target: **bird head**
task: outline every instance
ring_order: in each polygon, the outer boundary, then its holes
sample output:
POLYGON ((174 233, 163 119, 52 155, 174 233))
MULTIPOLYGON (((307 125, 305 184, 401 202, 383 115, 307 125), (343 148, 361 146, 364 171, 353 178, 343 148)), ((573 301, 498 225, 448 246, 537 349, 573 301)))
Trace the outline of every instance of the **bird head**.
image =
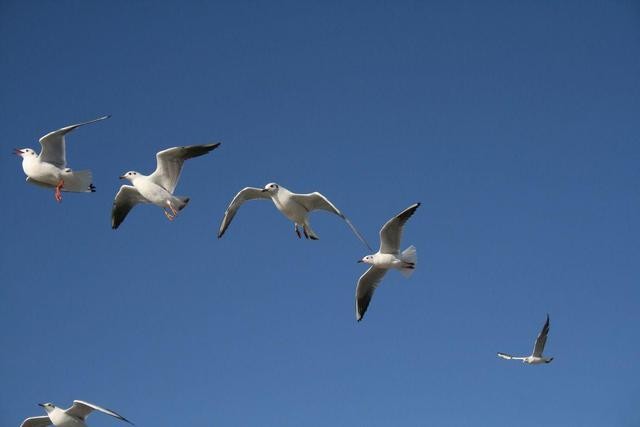
POLYGON ((13 153, 23 158, 32 157, 37 157, 37 153, 33 150, 29 148, 25 148, 19 149, 15 148, 13 153))
POLYGON ((125 173, 122 175, 118 177, 121 179, 126 179, 130 181, 132 181, 136 178, 140 176, 141 174, 135 171, 129 171, 125 173))
POLYGON ((359 263, 373 264, 374 262, 374 258, 372 255, 368 255, 357 261, 359 263))
POLYGON ((38 405, 44 408, 47 413, 51 412, 52 411, 56 408, 54 404, 50 403, 39 403, 38 405))
POLYGON ((262 192, 268 192, 271 194, 275 194, 277 193, 279 189, 279 185, 275 183, 269 183, 265 185, 265 186, 262 190, 262 192))

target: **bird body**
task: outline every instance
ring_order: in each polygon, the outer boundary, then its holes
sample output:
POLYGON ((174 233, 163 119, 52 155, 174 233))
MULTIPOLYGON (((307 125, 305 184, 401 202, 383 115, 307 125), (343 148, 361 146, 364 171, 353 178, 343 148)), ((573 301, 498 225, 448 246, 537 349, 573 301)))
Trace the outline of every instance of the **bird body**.
POLYGON ((51 403, 38 404, 47 412, 47 416, 30 417, 24 420, 20 427, 44 427, 52 425, 56 427, 87 427, 86 418, 95 410, 131 424, 133 423, 114 411, 99 406, 88 402, 78 400, 74 400, 73 405, 66 409, 59 408, 51 403))
POLYGON ((181 198, 173 195, 163 187, 157 184, 148 176, 138 173, 135 177, 130 180, 134 188, 150 203, 163 208, 167 208, 171 204, 174 206, 179 207, 182 203, 181 198))
POLYGON ((129 212, 136 204, 143 203, 153 204, 162 208, 165 215, 169 220, 173 220, 176 216, 189 202, 189 198, 177 196, 173 194, 178 182, 184 162, 188 159, 204 155, 218 147, 220 143, 175 147, 160 151, 156 155, 157 166, 155 171, 148 176, 135 171, 129 171, 119 177, 130 181, 132 185, 123 185, 116 195, 112 209, 112 228, 117 229, 129 212))
POLYGON ((415 203, 385 223, 380 232, 380 250, 374 254, 363 257, 359 262, 372 265, 359 279, 356 289, 356 321, 361 321, 369 305, 375 290, 388 270, 393 269, 399 270, 405 277, 409 277, 415 270, 417 263, 417 252, 415 246, 410 246, 400 253, 400 242, 404 225, 420 205, 420 203, 415 203))
POLYGON ((63 409, 55 407, 48 414, 50 420, 55 427, 85 427, 86 423, 75 417, 66 413, 63 409))
POLYGON ((27 182, 47 188, 55 188, 55 198, 59 203, 62 199, 61 192, 94 192, 95 188, 92 183, 92 172, 88 170, 75 171, 67 167, 65 135, 81 126, 106 119, 111 116, 104 116, 93 120, 64 127, 41 137, 39 141, 42 149, 39 155, 31 148, 15 149, 14 153, 22 158, 22 168, 27 178, 27 182))
POLYGON ((294 230, 301 239, 300 227, 306 239, 318 240, 319 238, 310 225, 309 214, 316 210, 325 210, 338 216, 344 220, 356 236, 360 240, 370 249, 370 246, 345 215, 323 195, 318 192, 303 194, 294 193, 276 183, 268 183, 263 188, 247 187, 241 190, 233 199, 226 210, 218 232, 218 238, 222 237, 242 204, 246 201, 258 199, 270 199, 281 213, 287 218, 294 223, 294 230))
POLYGON ((498 357, 508 360, 521 360, 523 363, 531 365, 546 364, 550 363, 553 359, 553 357, 544 357, 543 354, 544 348, 546 344, 548 334, 550 327, 550 321, 548 313, 547 316, 546 321, 536 339, 532 354, 528 356, 514 356, 500 352, 497 353, 498 357))

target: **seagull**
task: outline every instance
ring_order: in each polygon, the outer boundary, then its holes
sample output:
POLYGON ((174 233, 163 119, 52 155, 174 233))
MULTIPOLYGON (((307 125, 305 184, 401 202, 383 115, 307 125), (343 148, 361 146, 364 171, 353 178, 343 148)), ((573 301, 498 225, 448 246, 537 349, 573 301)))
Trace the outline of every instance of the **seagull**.
POLYGON ((550 363, 553 359, 553 357, 547 358, 542 355, 546 343, 549 330, 549 315, 547 314, 546 322, 537 337, 534 347, 532 355, 524 357, 516 357, 500 352, 497 353, 498 357, 509 360, 522 360, 523 363, 533 365, 550 363))
POLYGON ((92 183, 92 175, 90 170, 75 171, 67 167, 65 143, 65 135, 78 127, 106 119, 111 116, 107 115, 89 121, 67 126, 47 134, 40 138, 41 150, 40 155, 30 148, 14 149, 14 153, 22 158, 22 168, 27 177, 26 181, 33 184, 48 188, 55 188, 54 197, 57 202, 61 202, 62 198, 61 191, 74 192, 95 192, 95 188, 92 183))
POLYGON ((79 400, 74 400, 73 405, 69 408, 65 410, 57 407, 51 403, 38 404, 47 412, 47 416, 30 417, 24 420, 20 427, 43 427, 53 425, 56 427, 86 427, 86 418, 95 410, 109 415, 133 425, 133 423, 122 416, 113 411, 94 404, 79 400))
POLYGON ((147 176, 135 171, 129 171, 119 177, 130 181, 133 185, 123 185, 118 192, 113 203, 112 214, 112 228, 117 229, 132 208, 139 203, 150 203, 161 207, 166 217, 171 221, 177 216, 178 212, 184 208, 189 201, 189 197, 181 197, 172 195, 176 187, 185 160, 204 155, 218 147, 220 143, 175 147, 163 150, 156 154, 157 168, 152 174, 147 176))
POLYGON ((318 192, 303 194, 294 193, 276 183, 268 183, 263 188, 247 187, 243 189, 235 196, 226 210, 218 234, 218 238, 222 237, 241 205, 248 200, 261 199, 271 199, 279 211, 294 223, 294 230, 298 237, 301 238, 300 227, 306 239, 318 240, 319 238, 310 226, 308 216, 310 212, 317 210, 324 210, 337 215, 345 221, 357 237, 370 249, 370 246, 345 215, 323 195, 318 192))
POLYGON ((368 255, 357 262, 371 264, 370 268, 359 278, 356 290, 356 321, 361 321, 369 305, 374 292, 381 280, 389 269, 398 269, 407 279, 415 269, 417 261, 417 254, 416 249, 412 244, 400 254, 400 242, 404 225, 422 203, 415 203, 388 221, 380 231, 380 247, 378 252, 372 255, 368 255))

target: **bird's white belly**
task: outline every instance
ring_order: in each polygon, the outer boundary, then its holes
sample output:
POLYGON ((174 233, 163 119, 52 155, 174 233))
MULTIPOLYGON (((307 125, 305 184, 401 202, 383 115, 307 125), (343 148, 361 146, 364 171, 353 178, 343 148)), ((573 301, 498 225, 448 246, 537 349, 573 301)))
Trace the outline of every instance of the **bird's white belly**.
POLYGON ((136 189, 140 192, 140 194, 150 202, 161 207, 167 207, 167 201, 171 199, 172 195, 162 187, 152 182, 147 181, 143 182, 140 182, 136 180, 133 184, 136 189))
POLYGON ((35 159, 30 161, 23 161, 22 165, 24 173, 30 178, 39 182, 55 186, 59 183, 61 176, 61 170, 52 164, 45 162, 40 162, 35 159))
POLYGON ((532 364, 534 365, 546 363, 546 362, 543 358, 535 357, 530 357, 532 356, 528 357, 526 361, 528 364, 532 364))
POLYGON ((272 199, 274 203, 280 212, 284 214, 288 219, 300 225, 304 225, 305 220, 307 216, 308 212, 304 207, 297 203, 292 200, 288 200, 285 204, 277 196, 272 199))
POLYGON ((374 255, 373 266, 386 269, 395 268, 401 268, 402 264, 402 261, 392 254, 384 254, 378 253, 374 255))
POLYGON ((86 425, 85 423, 75 418, 68 415, 62 411, 56 411, 49 413, 49 417, 55 427, 85 427, 86 425))

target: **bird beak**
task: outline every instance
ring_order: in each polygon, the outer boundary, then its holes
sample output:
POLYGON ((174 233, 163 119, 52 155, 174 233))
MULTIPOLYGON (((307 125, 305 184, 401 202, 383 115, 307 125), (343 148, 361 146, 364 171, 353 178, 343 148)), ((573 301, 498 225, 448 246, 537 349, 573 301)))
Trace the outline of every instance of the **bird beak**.
POLYGON ((120 178, 118 179, 125 179, 125 176, 123 175, 118 177, 120 178))
POLYGON ((361 263, 365 262, 361 259, 357 261, 357 263, 361 263))
POLYGON ((22 156, 23 152, 22 150, 15 148, 14 149, 14 154, 20 156, 22 156))
POLYGON ((46 406, 42 403, 38 403, 38 406, 40 406, 44 408, 46 406))
POLYGON ((269 190, 267 189, 262 189, 261 192, 266 192, 269 190))

